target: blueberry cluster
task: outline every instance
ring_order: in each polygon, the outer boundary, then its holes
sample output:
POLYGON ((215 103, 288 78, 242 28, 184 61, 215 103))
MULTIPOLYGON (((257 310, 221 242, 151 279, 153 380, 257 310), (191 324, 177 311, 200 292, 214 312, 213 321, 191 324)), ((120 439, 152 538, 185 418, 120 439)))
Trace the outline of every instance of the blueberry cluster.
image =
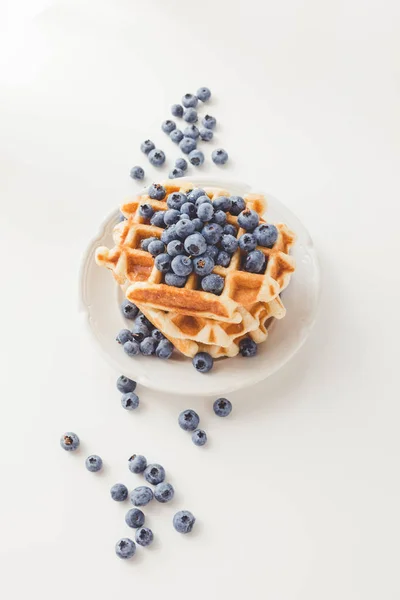
POLYGON ((199 416, 193 409, 188 409, 180 413, 178 420, 179 425, 183 430, 192 432, 192 439, 193 443, 197 446, 204 446, 207 442, 207 435, 204 430, 198 429, 198 427, 200 420, 199 416))

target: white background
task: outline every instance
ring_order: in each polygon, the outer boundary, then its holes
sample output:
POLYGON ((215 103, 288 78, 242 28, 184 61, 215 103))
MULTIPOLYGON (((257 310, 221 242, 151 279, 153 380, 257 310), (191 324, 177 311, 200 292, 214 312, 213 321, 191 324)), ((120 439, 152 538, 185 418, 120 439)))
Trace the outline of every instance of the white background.
MULTIPOLYGON (((394 600, 400 598, 399 563, 399 306, 400 4, 391 0, 219 1, 67 1, 1 4, 0 64, 1 339, 0 442, 0 593, 3 598, 77 599, 140 598, 257 598, 271 600, 394 600), (209 109, 218 119, 217 143, 228 150, 232 160, 224 173, 266 189, 293 209, 310 230, 320 255, 323 285, 319 320, 307 344, 284 369, 264 383, 231 395, 234 411, 228 420, 213 416, 210 399, 173 397, 140 389, 141 408, 134 415, 121 410, 114 373, 104 362, 84 330, 78 308, 77 287, 80 258, 99 221, 137 186, 128 176, 130 166, 139 163, 147 168, 149 181, 157 177, 139 151, 139 143, 148 136, 164 147, 172 163, 175 149, 158 127, 169 114, 169 105, 205 84, 215 93, 209 109), (135 451, 163 464, 178 493, 171 506, 151 505, 146 512, 157 541, 127 563, 114 556, 115 540, 132 532, 123 524, 126 507, 110 501, 109 486, 119 480, 134 488, 141 480, 127 471, 126 460, 135 451), (196 448, 176 424, 178 412, 190 406, 197 408, 210 440, 208 448, 196 448), (189 508, 198 518, 193 536, 179 536, 171 527, 172 514, 180 508, 189 508), (64 430, 75 430, 82 439, 82 451, 73 456, 60 450, 58 439, 64 430), (103 474, 89 474, 82 465, 88 453, 99 453, 106 463, 103 474)), ((220 173, 208 159, 202 174, 220 173)))

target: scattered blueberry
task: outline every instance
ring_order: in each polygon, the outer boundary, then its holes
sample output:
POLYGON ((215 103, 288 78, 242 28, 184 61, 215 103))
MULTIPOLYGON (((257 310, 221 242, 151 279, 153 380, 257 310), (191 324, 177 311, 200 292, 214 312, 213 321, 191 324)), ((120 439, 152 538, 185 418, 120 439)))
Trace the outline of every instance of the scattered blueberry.
POLYGON ((193 108, 187 108, 184 113, 184 115, 183 117, 186 122, 193 123, 197 122, 198 118, 197 111, 193 108))
POLYGON ((165 275, 165 284, 175 287, 182 288, 184 287, 187 281, 187 277, 183 276, 179 276, 172 272, 170 272, 165 275))
MULTIPOLYGON (((133 339, 134 340, 128 341, 123 345, 124 352, 129 356, 131 356, 138 355, 140 352, 140 348, 139 344, 137 340, 133 339)), ((133 336, 134 336, 138 334, 133 334, 133 336)))
POLYGON ((206 251, 207 246, 206 241, 200 233, 196 232, 186 238, 184 243, 185 249, 190 255, 194 256, 198 256, 202 254, 206 251))
POLYGON ((156 485, 164 481, 165 477, 165 469, 161 465, 157 464, 148 465, 144 472, 144 476, 147 482, 153 485, 156 485))
POLYGON ((184 247, 182 241, 178 240, 172 240, 167 246, 167 251, 170 256, 173 257, 177 256, 184 253, 184 247))
POLYGON ((207 245, 207 248, 204 254, 208 256, 214 260, 214 262, 219 252, 218 248, 214 245, 207 245))
POLYGON ((135 304, 134 304, 127 300, 124 300, 121 305, 121 311, 123 315, 124 316, 128 319, 133 319, 137 316, 138 312, 138 309, 135 304))
POLYGON ((223 236, 222 234, 221 242, 220 242, 222 249, 231 254, 235 253, 238 247, 238 240, 232 235, 228 234, 224 234, 223 236))
POLYGON ((75 451, 79 447, 80 443, 79 437, 74 433, 72 432, 67 432, 61 437, 60 442, 62 448, 67 451, 75 451))
POLYGON ((245 202, 243 198, 239 196, 231 196, 231 205, 230 212, 232 215, 237 216, 244 210, 245 210, 246 206, 245 202))
POLYGON ((239 343, 239 350, 242 356, 245 357, 251 357, 256 355, 257 351, 257 344, 250 338, 243 338, 239 343))
POLYGON ((241 250, 247 253, 251 252, 251 251, 255 250, 257 243, 255 238, 253 234, 249 233, 244 233, 239 239, 238 243, 241 250))
POLYGON ((148 156, 150 163, 154 166, 160 166, 164 164, 165 160, 165 155, 163 151, 158 149, 154 149, 149 152, 148 156))
POLYGON ((174 192, 170 194, 169 195, 167 199, 167 206, 171 209, 180 210, 182 206, 186 201, 187 203, 187 198, 185 194, 181 192, 174 192))
POLYGON ((199 197, 206 195, 203 189, 199 188, 196 188, 192 190, 187 194, 187 199, 191 202, 195 203, 199 197))
POLYGON ((202 234, 208 244, 213 244, 211 245, 217 244, 220 240, 222 236, 223 229, 219 224, 215 223, 206 224, 202 230, 202 234))
POLYGON ((125 376, 121 375, 117 380, 116 385, 118 390, 122 393, 127 393, 132 392, 135 390, 136 386, 136 382, 130 379, 125 376))
POLYGON ((229 235, 233 235, 235 238, 237 235, 237 230, 235 226, 231 224, 227 223, 223 228, 223 233, 229 235))
POLYGON ((166 195, 166 191, 164 187, 162 185, 158 184, 152 184, 149 188, 148 193, 151 199, 161 200, 164 199, 166 195))
POLYGON ((220 148, 221 149, 217 149, 212 152, 212 159, 215 164, 219 165, 223 165, 227 162, 228 158, 228 154, 225 150, 220 148))
POLYGON ((131 392, 124 394, 121 398, 121 404, 124 409, 128 410, 132 410, 136 409, 139 405, 139 398, 136 393, 132 392, 131 392))
POLYGON ((220 417, 225 417, 229 415, 231 413, 232 409, 232 405, 230 401, 228 399, 224 398, 219 398, 214 402, 213 407, 213 409, 215 414, 220 417))
POLYGON ((135 166, 131 168, 130 173, 130 177, 136 180, 141 180, 144 178, 145 174, 145 173, 142 167, 138 166, 135 166))
POLYGON ((171 258, 168 253, 163 253, 158 255, 157 255, 155 259, 155 266, 157 270, 163 273, 167 273, 170 269, 171 263, 171 258))
POLYGON ((127 329, 122 329, 118 334, 116 338, 116 340, 119 344, 123 345, 127 342, 133 340, 133 336, 131 331, 127 329))
POLYGON ((182 137, 184 138, 180 141, 179 146, 180 150, 185 154, 188 154, 196 148, 196 142, 197 141, 192 138, 186 137, 182 137))
POLYGON ((208 275, 202 279, 201 286, 204 291, 212 293, 218 295, 222 292, 224 285, 224 278, 219 275, 213 273, 208 275))
POLYGON ((168 340, 166 339, 162 339, 158 344, 158 345, 156 349, 156 356, 161 359, 169 359, 172 354, 174 347, 172 343, 168 340))
POLYGON ((145 337, 143 341, 140 344, 140 351, 143 355, 148 356, 153 355, 155 352, 157 346, 157 342, 153 337, 149 336, 150 337, 145 337))
POLYGON ((180 157, 176 159, 175 164, 176 168, 183 170, 181 171, 186 171, 188 166, 187 163, 187 161, 183 158, 180 157))
POLYGON ((203 126, 207 129, 214 129, 216 125, 216 120, 214 117, 207 114, 203 119, 202 122, 203 126))
POLYGON ((183 139, 184 135, 181 130, 177 129, 175 129, 170 133, 170 137, 173 142, 177 144, 183 139))
POLYGON ((161 128, 165 133, 169 134, 174 130, 176 129, 176 124, 174 121, 170 120, 165 120, 162 124, 161 128))
POLYGON ((259 222, 259 214, 255 211, 250 209, 246 209, 239 214, 238 218, 238 222, 239 226, 247 231, 251 232, 258 226, 259 222))
POLYGON ((195 229, 195 227, 192 221, 188 218, 182 218, 182 215, 180 219, 180 220, 176 225, 176 231, 178 235, 181 239, 185 239, 189 236, 194 233, 195 229))
POLYGON ((225 212, 221 210, 217 210, 214 215, 213 220, 213 221, 223 227, 225 226, 227 220, 227 216, 225 212))
POLYGON ((213 131, 210 129, 209 129, 202 127, 199 131, 200 138, 204 141, 211 141, 213 137, 213 131))
POLYGON ((205 445, 207 441, 207 437, 206 433, 202 430, 198 429, 194 431, 192 435, 192 439, 193 443, 197 446, 201 446, 205 445))
POLYGON ((171 107, 171 112, 173 116, 181 118, 183 115, 183 107, 179 104, 173 104, 171 107))
POLYGON ((263 271, 265 264, 265 256, 261 251, 257 250, 252 250, 254 251, 249 252, 246 258, 244 268, 247 271, 253 273, 260 273, 263 271))
POLYGON ((138 528, 142 526, 144 524, 145 520, 145 516, 143 512, 139 509, 137 508, 133 508, 128 511, 125 516, 125 521, 128 526, 132 528, 138 528))
POLYGON ((128 467, 131 472, 136 474, 141 473, 145 470, 147 466, 147 462, 146 458, 142 455, 138 455, 134 454, 129 458, 128 463, 128 467))
POLYGON ((150 545, 153 541, 154 538, 153 533, 151 529, 144 527, 138 528, 135 534, 135 539, 138 544, 142 546, 146 546, 150 545))
POLYGON ((152 216, 154 212, 154 211, 153 207, 149 204, 145 203, 140 206, 138 211, 140 216, 146 219, 150 219, 152 216))
POLYGON ((86 459, 85 464, 86 468, 91 472, 97 472, 101 470, 103 465, 103 462, 101 458, 97 455, 91 455, 86 459))
POLYGON ((213 367, 213 363, 214 363, 213 359, 209 353, 203 352, 198 352, 194 357, 192 361, 193 364, 196 369, 197 370, 202 373, 206 373, 210 371, 213 367))
POLYGON ((173 525, 176 531, 180 533, 186 534, 191 532, 196 520, 194 516, 190 511, 183 510, 176 513, 173 518, 173 525))
POLYGON ((169 229, 164 230, 161 236, 161 240, 166 244, 168 245, 171 241, 178 239, 178 236, 176 232, 176 225, 172 225, 167 228, 169 229))
POLYGON ((156 241, 158 241, 158 238, 157 238, 153 236, 153 237, 146 238, 141 241, 141 249, 145 251, 148 251, 148 248, 151 242, 156 241))
POLYGON ((136 549, 136 545, 131 539, 127 538, 122 538, 116 543, 115 549, 117 556, 122 559, 128 559, 134 556, 136 549))
POLYGON ((226 196, 218 196, 220 197, 216 197, 213 201, 214 208, 217 212, 217 210, 221 210, 225 212, 229 212, 232 206, 232 202, 230 198, 226 196))
POLYGON ((193 409, 189 409, 180 413, 178 419, 178 423, 181 428, 186 431, 194 431, 198 426, 200 419, 197 413, 193 409))
POLYGON ((191 138, 196 139, 199 137, 199 131, 195 124, 194 126, 194 124, 187 126, 184 130, 184 136, 191 138))
POLYGON ((166 503, 172 500, 174 496, 174 489, 172 485, 168 483, 163 482, 156 485, 154 492, 154 496, 157 501, 161 503, 166 503))
POLYGON ((145 486, 139 486, 133 490, 130 494, 130 498, 131 502, 134 506, 143 506, 148 504, 153 498, 153 492, 149 487, 145 486))
POLYGON ((193 264, 194 272, 198 275, 203 276, 207 275, 211 273, 215 265, 214 261, 211 257, 206 254, 202 254, 204 255, 197 257, 193 260, 193 264))
POLYGON ((110 491, 112 499, 119 502, 126 500, 126 499, 128 495, 128 491, 127 487, 123 484, 119 483, 113 485, 110 491))
POLYGON ((146 141, 142 142, 141 147, 140 146, 142 152, 146 154, 150 153, 149 152, 155 148, 155 147, 154 143, 150 140, 144 140, 146 141))
POLYGON ((205 102, 209 100, 211 96, 211 92, 209 88, 205 87, 202 87, 197 90, 197 98, 203 102, 205 102))
POLYGON ((174 257, 171 264, 171 267, 174 273, 175 274, 181 277, 186 277, 192 273, 193 267, 191 259, 187 256, 181 255, 177 255, 179 256, 174 257))
POLYGON ((151 225, 161 228, 165 228, 164 216, 166 211, 155 211, 153 215, 150 220, 151 225))
POLYGON ((194 150, 189 153, 189 154, 188 158, 190 163, 194 166, 201 166, 204 162, 204 155, 202 151, 198 150, 194 150))
POLYGON ((231 255, 227 252, 223 250, 219 251, 215 261, 216 264, 223 267, 228 267, 231 261, 231 255))
POLYGON ((176 167, 175 167, 170 171, 169 175, 169 179, 173 179, 182 177, 184 176, 184 172, 180 169, 176 167))
POLYGON ((262 223, 254 231, 254 235, 257 241, 258 245, 269 248, 272 248, 276 242, 278 238, 278 230, 275 225, 262 223))
POLYGON ((182 101, 183 106, 186 108, 192 107, 196 107, 198 103, 198 97, 192 94, 188 93, 183 96, 182 101))

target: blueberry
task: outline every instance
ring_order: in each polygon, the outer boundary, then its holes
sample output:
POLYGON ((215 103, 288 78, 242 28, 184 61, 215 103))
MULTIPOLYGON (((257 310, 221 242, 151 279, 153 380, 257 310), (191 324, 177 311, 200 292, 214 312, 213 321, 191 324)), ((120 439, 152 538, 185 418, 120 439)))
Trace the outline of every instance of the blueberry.
POLYGON ((183 96, 182 101, 183 106, 186 108, 192 107, 196 107, 198 103, 198 97, 192 94, 188 93, 183 96))
POLYGON ((141 241, 141 249, 145 251, 148 251, 148 248, 151 242, 156 241, 158 241, 158 238, 157 238, 153 236, 153 237, 146 238, 141 241))
POLYGON ((224 398, 219 398, 214 402, 213 407, 213 409, 215 414, 220 417, 225 417, 229 415, 231 413, 232 409, 232 405, 230 401, 228 399, 224 398))
POLYGON ((164 132, 168 134, 169 134, 174 130, 176 129, 176 124, 174 121, 170 120, 166 120, 162 123, 161 127, 164 132))
POLYGON ((214 262, 219 252, 218 248, 216 246, 212 245, 207 245, 207 248, 204 254, 208 256, 214 260, 214 262))
POLYGON ((135 534, 135 539, 138 544, 142 546, 146 546, 150 545, 153 541, 154 538, 153 533, 151 529, 144 527, 138 528, 135 534))
POLYGON ((188 215, 190 219, 192 219, 196 217, 196 208, 194 204, 190 202, 186 202, 181 208, 181 212, 182 214, 186 214, 188 215))
POLYGON ((193 443, 197 446, 201 446, 205 445, 207 441, 207 437, 206 433, 202 430, 198 429, 194 431, 192 435, 192 439, 193 443))
POLYGON ((200 188, 196 188, 192 190, 187 194, 188 201, 195 203, 199 197, 204 196, 205 194, 204 190, 200 188))
POLYGON ((203 126, 207 129, 214 129, 216 125, 216 120, 214 117, 207 114, 203 119, 202 122, 203 126))
POLYGON ((228 153, 223 149, 220 148, 215 150, 212 153, 212 159, 215 164, 220 165, 224 165, 227 161, 229 157, 228 158, 228 153))
POLYGON ((143 506, 148 504, 153 498, 153 492, 149 487, 145 486, 139 486, 133 490, 130 494, 130 499, 131 503, 135 506, 143 506))
POLYGON ((75 451, 79 447, 80 443, 79 437, 74 433, 72 432, 67 432, 61 437, 60 442, 62 448, 67 451, 75 451))
POLYGON ((91 455, 86 459, 85 464, 86 468, 91 472, 97 472, 101 470, 103 465, 103 462, 101 458, 97 455, 91 455))
POLYGON ((201 276, 205 276, 211 273, 215 265, 214 261, 209 255, 203 254, 202 256, 196 257, 193 261, 194 272, 201 276))
POLYGON ((173 525, 176 531, 180 533, 186 534, 191 532, 195 523, 195 518, 191 511, 183 510, 176 513, 173 518, 173 525))
POLYGON ((128 511, 125 516, 125 521, 128 526, 132 528, 138 528, 142 526, 144 524, 145 520, 145 516, 143 512, 139 509, 137 508, 133 508, 128 511))
POLYGON ((217 210, 221 210, 225 212, 229 212, 232 206, 232 202, 230 198, 226 196, 218 196, 220 197, 216 197, 213 201, 214 208, 217 212, 217 210))
POLYGON ((160 240, 153 240, 148 246, 148 252, 154 257, 155 257, 165 252, 165 244, 160 240))
POLYGON ((231 206, 230 211, 229 211, 232 215, 237 216, 247 207, 243 198, 239 196, 231 196, 230 201, 231 199, 231 206))
POLYGON ((136 545, 131 539, 127 538, 122 538, 116 543, 115 549, 117 556, 123 559, 129 559, 135 554, 136 550, 136 545))
POLYGON ((187 163, 187 162, 184 158, 178 157, 180 158, 176 159, 175 164, 176 168, 183 170, 181 171, 186 171, 188 166, 187 163))
POLYGON ((193 366, 201 373, 206 373, 210 371, 213 367, 213 363, 214 363, 213 359, 209 353, 203 352, 198 352, 194 357, 192 361, 193 366))
POLYGON ((131 341, 133 340, 133 336, 131 331, 127 329, 122 329, 118 334, 116 338, 116 341, 120 344, 124 345, 126 342, 131 341))
POLYGON ((162 185, 158 184, 152 184, 149 188, 148 193, 151 199, 162 200, 164 199, 166 195, 166 191, 164 187, 162 185))
POLYGON ((194 166, 201 166, 204 162, 204 153, 199 150, 194 150, 189 153, 188 159, 189 157, 189 162, 194 166))
POLYGON ((156 349, 156 356, 161 359, 169 359, 172 354, 174 347, 172 343, 168 340, 166 339, 162 339, 158 344, 158 345, 156 349))
POLYGON ((179 276, 172 272, 170 272, 165 275, 165 284, 175 287, 182 288, 184 287, 187 281, 187 277, 183 276, 179 276))
POLYGON ((184 176, 184 172, 180 169, 176 167, 175 167, 170 171, 169 175, 169 179, 173 179, 182 177, 184 176))
POLYGON ((199 137, 199 131, 197 127, 193 124, 188 126, 184 129, 184 136, 191 138, 196 139, 199 137))
POLYGON ((165 212, 167 211, 156 211, 153 215, 150 220, 151 225, 156 226, 154 227, 165 228, 166 226, 164 220, 165 212))
POLYGON ((164 221, 167 226, 169 226, 177 223, 179 219, 180 215, 180 214, 179 210, 174 209, 170 209, 165 212, 164 217, 164 221))
POLYGON ((184 138, 180 141, 179 146, 180 150, 185 154, 188 154, 196 148, 196 142, 197 141, 192 138, 186 137, 182 137, 184 138))
POLYGON ((198 208, 203 204, 208 204, 212 205, 212 203, 210 199, 207 195, 203 194, 197 198, 195 202, 195 206, 198 208))
POLYGON ((125 376, 121 375, 117 380, 116 385, 118 390, 122 393, 127 393, 132 392, 135 390, 136 386, 136 382, 130 379, 125 376))
POLYGON ((180 210, 182 206, 186 201, 187 203, 187 198, 185 194, 180 192, 174 192, 170 194, 169 195, 167 199, 167 204, 168 208, 178 210, 180 210))
POLYGON ((162 333, 159 329, 154 329, 151 334, 154 339, 158 342, 159 342, 164 339, 165 339, 164 335, 162 333))
POLYGON ((197 90, 197 98, 203 102, 205 102, 210 99, 211 95, 211 92, 209 88, 205 87, 202 87, 197 90))
POLYGON ((178 235, 181 239, 185 239, 189 236, 194 233, 195 229, 195 227, 192 221, 191 222, 189 218, 182 218, 176 225, 176 231, 178 235))
POLYGON ((246 209, 239 214, 238 218, 238 222, 239 226, 247 231, 251 232, 258 226, 259 222, 259 214, 255 211, 250 209, 246 209))
POLYGON ((147 482, 153 485, 156 485, 164 481, 165 477, 165 469, 161 465, 157 464, 148 465, 144 472, 144 476, 147 482))
POLYGON ((250 338, 243 338, 239 343, 239 350, 240 352, 243 357, 251 357, 256 355, 257 353, 257 344, 250 338))
POLYGON ((172 500, 174 496, 174 489, 172 485, 164 482, 159 484, 155 487, 154 496, 157 501, 161 503, 166 503, 172 500))
POLYGON ((278 230, 275 225, 262 223, 254 231, 254 235, 257 241, 258 245, 269 248, 272 248, 276 242, 278 238, 278 230))
POLYGON ((254 273, 260 273, 263 271, 265 264, 265 256, 261 251, 257 250, 252 250, 247 256, 245 262, 244 269, 249 272, 254 273))
POLYGON ((186 122, 193 123, 197 122, 198 118, 197 111, 193 108, 187 108, 184 113, 184 115, 183 117, 186 122))
POLYGON ((128 319, 134 319, 137 315, 138 313, 138 309, 135 304, 134 304, 127 300, 124 300, 121 305, 121 311, 124 317, 128 319))
POLYGON ((223 236, 222 234, 221 242, 220 242, 222 249, 231 254, 235 253, 238 247, 238 240, 232 235, 228 234, 224 234, 223 236))
POLYGON ((153 355, 155 352, 157 346, 157 342, 153 337, 149 336, 150 337, 145 337, 143 341, 140 344, 140 351, 143 355, 148 356, 153 355))
POLYGON ((219 251, 215 261, 216 264, 223 267, 228 267, 231 261, 231 255, 227 252, 223 250, 219 251))
POLYGON ((214 215, 213 220, 213 221, 223 227, 225 226, 227 219, 226 213, 225 212, 221 210, 217 210, 214 215))
POLYGON ((196 218, 193 219, 192 222, 193 223, 195 227, 195 231, 196 231, 200 232, 202 229, 204 225, 204 222, 200 219, 196 217, 196 218))
MULTIPOLYGON (((140 353, 140 349, 138 341, 136 339, 131 340, 133 341, 127 341, 123 346, 124 351, 128 356, 132 356, 136 355, 140 353)), ((135 335, 139 335, 137 334, 133 334, 134 339, 135 335)))
POLYGON ((146 204, 142 204, 139 208, 139 215, 145 219, 150 219, 154 213, 154 211, 153 207, 149 204, 145 203, 146 204))
POLYGON ((146 154, 147 154, 152 150, 155 148, 155 144, 150 140, 145 140, 141 145, 140 147, 142 152, 146 154))
POLYGON ((136 409, 139 405, 139 398, 136 393, 132 392, 131 392, 124 394, 121 398, 121 404, 124 409, 128 410, 132 410, 136 409))
POLYGON ((213 245, 218 243, 222 237, 222 233, 223 229, 219 224, 215 223, 206 224, 202 230, 202 234, 208 244, 212 244, 213 245))
POLYGON ((111 496, 113 500, 120 502, 121 501, 125 501, 128 495, 128 491, 127 487, 123 484, 119 483, 113 485, 110 491, 111 496))
POLYGON ((174 129, 170 134, 170 138, 174 143, 179 144, 179 143, 183 138, 184 136, 181 130, 177 129, 174 129))
POLYGON ((159 149, 154 149, 149 152, 148 156, 150 163, 154 166, 160 166, 164 164, 165 160, 165 155, 163 151, 159 149))
POLYGON ((167 228, 169 229, 164 230, 161 236, 161 240, 166 244, 168 245, 171 241, 178 239, 178 236, 176 232, 176 225, 172 225, 167 228))
POLYGON ((142 342, 144 338, 150 336, 151 328, 144 324, 135 322, 135 324, 132 330, 134 340, 140 343, 142 342))
POLYGON ((231 224, 226 224, 223 229, 223 233, 229 235, 233 235, 235 238, 237 235, 237 230, 235 226, 231 224))
POLYGON ((153 326, 149 319, 147 319, 143 313, 139 312, 138 316, 136 317, 135 322, 137 324, 144 325, 150 328, 154 327, 153 326))
POLYGON ((119 223, 125 220, 127 220, 125 216, 124 217, 123 213, 121 213, 119 214, 118 223, 119 223))
POLYGON ((177 255, 179 256, 174 257, 171 264, 172 269, 175 274, 181 277, 186 277, 192 273, 193 267, 191 259, 187 256, 181 255, 177 255))
POLYGON ((185 220, 190 220, 190 219, 189 215, 185 213, 181 213, 179 219, 182 220, 187 219, 185 220))
POLYGON ((128 464, 129 470, 133 473, 137 474, 143 472, 147 466, 147 462, 146 458, 142 455, 138 455, 134 454, 128 459, 128 464))
POLYGON ((171 263, 171 258, 168 253, 163 253, 158 255, 157 255, 155 259, 155 266, 157 270, 163 273, 167 273, 170 269, 171 263))
POLYGON ((183 243, 179 240, 172 240, 167 246, 167 251, 170 256, 173 257, 177 256, 184 253, 184 248, 183 243))
POLYGON ((213 131, 210 129, 208 129, 203 127, 199 129, 200 138, 204 141, 211 141, 213 137, 213 131))
POLYGON ((197 232, 191 235, 186 238, 184 243, 185 249, 188 253, 190 255, 194 256, 198 256, 202 254, 206 251, 207 246, 206 242, 204 238, 200 233, 197 232))
POLYGON ((173 104, 171 107, 171 112, 173 116, 181 118, 183 115, 183 107, 179 104, 173 104))
POLYGON ((201 286, 204 291, 219 295, 222 291, 224 286, 224 278, 219 275, 213 273, 213 274, 208 275, 202 279, 201 286))
POLYGON ((238 243, 241 250, 247 253, 252 251, 255 250, 257 243, 255 238, 253 234, 249 233, 244 233, 239 239, 238 243))
POLYGON ((144 178, 145 174, 145 173, 142 167, 138 166, 135 166, 131 168, 130 173, 130 177, 136 180, 141 180, 144 178))
POLYGON ((194 431, 198 426, 200 419, 197 413, 193 409, 189 409, 180 413, 178 419, 178 423, 181 428, 186 431, 194 431))

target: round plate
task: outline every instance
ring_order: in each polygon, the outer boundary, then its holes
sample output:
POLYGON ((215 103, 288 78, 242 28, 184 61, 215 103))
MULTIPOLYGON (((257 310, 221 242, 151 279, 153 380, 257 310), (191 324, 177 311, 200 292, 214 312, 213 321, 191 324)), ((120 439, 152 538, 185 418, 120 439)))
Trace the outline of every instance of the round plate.
MULTIPOLYGON (((95 249, 101 245, 113 247, 112 230, 119 217, 119 210, 114 211, 103 223, 97 236, 89 245, 85 254, 81 270, 80 285, 81 306, 85 321, 108 362, 125 375, 154 390, 178 394, 193 395, 221 395, 250 385, 263 380, 283 366, 299 349, 306 339, 315 320, 319 296, 320 282, 318 263, 312 241, 306 229, 292 212, 272 196, 266 195, 268 206, 268 222, 284 222, 298 235, 292 253, 296 261, 296 270, 287 289, 281 295, 288 314, 281 320, 275 320, 270 328, 267 340, 259 345, 257 356, 247 359, 240 356, 216 360, 212 371, 207 374, 200 374, 193 367, 190 359, 175 351, 168 361, 142 356, 128 357, 115 339, 119 330, 128 327, 130 322, 123 318, 119 306, 123 298, 122 293, 109 270, 98 266, 95 262, 95 249)), ((237 182, 197 178, 184 178, 178 181, 189 181, 197 186, 215 186, 229 190, 231 194, 240 195, 253 191, 250 186, 237 182)))

